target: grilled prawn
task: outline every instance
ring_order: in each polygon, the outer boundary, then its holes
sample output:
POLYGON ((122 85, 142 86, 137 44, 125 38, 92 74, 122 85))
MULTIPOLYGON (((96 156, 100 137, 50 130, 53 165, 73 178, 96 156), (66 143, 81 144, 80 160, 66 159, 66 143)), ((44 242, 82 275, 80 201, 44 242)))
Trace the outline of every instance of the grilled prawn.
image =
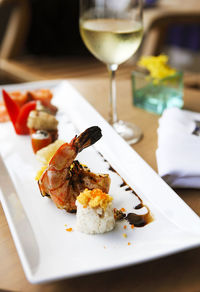
POLYGON ((75 206, 76 197, 86 188, 91 189, 98 188, 107 193, 109 190, 110 184, 110 180, 109 175, 105 174, 95 174, 91 172, 88 168, 81 165, 78 161, 74 161, 78 153, 82 151, 84 148, 88 147, 93 144, 100 139, 102 135, 99 127, 95 126, 89 128, 79 135, 74 137, 70 143, 66 143, 61 146, 54 155, 50 161, 49 165, 42 175, 38 183, 42 196, 49 195, 55 204, 58 208, 65 209, 69 212, 76 212, 76 204, 75 206))

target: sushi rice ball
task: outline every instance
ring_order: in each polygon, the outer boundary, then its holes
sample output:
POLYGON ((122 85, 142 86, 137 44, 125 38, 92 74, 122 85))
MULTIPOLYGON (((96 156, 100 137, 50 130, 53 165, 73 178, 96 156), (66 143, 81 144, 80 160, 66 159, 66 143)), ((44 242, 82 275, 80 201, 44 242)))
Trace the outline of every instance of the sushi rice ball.
POLYGON ((93 234, 104 233, 110 231, 114 228, 115 224, 114 212, 112 206, 112 200, 113 198, 109 195, 103 192, 99 189, 95 189, 91 190, 86 189, 77 197, 76 204, 77 208, 76 221, 76 230, 85 233, 89 234, 93 234))

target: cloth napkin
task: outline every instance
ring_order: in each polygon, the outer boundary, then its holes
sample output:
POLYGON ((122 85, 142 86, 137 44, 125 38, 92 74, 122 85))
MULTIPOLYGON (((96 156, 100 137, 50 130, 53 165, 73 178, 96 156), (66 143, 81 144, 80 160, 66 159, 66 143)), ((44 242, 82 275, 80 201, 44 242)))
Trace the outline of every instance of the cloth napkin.
POLYGON ((171 108, 165 110, 162 116, 159 120, 158 137, 158 147, 156 152, 156 156, 159 174, 171 187, 190 188, 200 188, 200 136, 194 135, 193 133, 197 126, 196 121, 200 121, 200 113, 193 112, 179 109, 180 108, 171 108))

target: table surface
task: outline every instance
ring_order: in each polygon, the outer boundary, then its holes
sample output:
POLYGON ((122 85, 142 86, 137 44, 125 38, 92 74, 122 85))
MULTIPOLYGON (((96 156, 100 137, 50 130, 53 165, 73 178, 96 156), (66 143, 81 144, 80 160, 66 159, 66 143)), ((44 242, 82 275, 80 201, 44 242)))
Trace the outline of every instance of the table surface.
MULTIPOLYGON (((26 279, 10 233, 8 225, 2 209, 0 206, 0 260, 2 264, 0 266, 0 289, 15 291, 69 291, 69 292, 82 290, 83 291, 129 291, 133 290, 137 292, 142 291, 156 292, 175 291, 177 292, 200 291, 200 279, 199 275, 200 257, 200 248, 198 248, 145 263, 117 270, 91 275, 40 285, 32 285, 26 279)), ((146 162, 155 170, 157 170, 156 166, 155 153, 157 146, 157 138, 158 116, 135 107, 132 105, 131 82, 131 78, 118 78, 117 82, 118 100, 118 110, 119 118, 135 123, 140 126, 144 134, 143 139, 133 147, 146 162)), ((108 79, 103 78, 94 78, 91 80, 87 78, 75 79, 70 80, 71 84, 81 92, 85 97, 100 113, 103 117, 107 118, 108 98, 108 79)), ((200 216, 200 190, 176 190, 179 196, 200 216)), ((185 108, 192 110, 200 111, 200 92, 196 90, 187 89, 184 96, 185 102, 185 108)))

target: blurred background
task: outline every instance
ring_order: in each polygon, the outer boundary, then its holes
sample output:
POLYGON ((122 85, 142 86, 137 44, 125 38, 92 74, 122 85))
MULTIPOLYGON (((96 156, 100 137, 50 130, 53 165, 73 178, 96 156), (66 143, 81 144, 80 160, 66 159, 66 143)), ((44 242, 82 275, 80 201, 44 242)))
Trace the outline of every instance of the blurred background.
MULTIPOLYGON (((100 75, 107 77, 107 73, 103 65, 94 58, 93 58, 85 47, 80 37, 78 24, 79 10, 79 1, 53 0, 0 0, 0 82, 4 83, 53 78, 75 78, 78 73, 78 77, 92 78, 93 74, 93 68, 99 65, 100 75)), ((141 55, 158 55, 165 52, 169 57, 170 62, 172 66, 191 73, 188 82, 189 86, 200 88, 200 83, 198 75, 200 71, 200 0, 144 0, 144 37, 140 49, 135 57, 122 66, 121 73, 123 77, 130 73, 126 68, 132 69, 136 60, 141 55)))

